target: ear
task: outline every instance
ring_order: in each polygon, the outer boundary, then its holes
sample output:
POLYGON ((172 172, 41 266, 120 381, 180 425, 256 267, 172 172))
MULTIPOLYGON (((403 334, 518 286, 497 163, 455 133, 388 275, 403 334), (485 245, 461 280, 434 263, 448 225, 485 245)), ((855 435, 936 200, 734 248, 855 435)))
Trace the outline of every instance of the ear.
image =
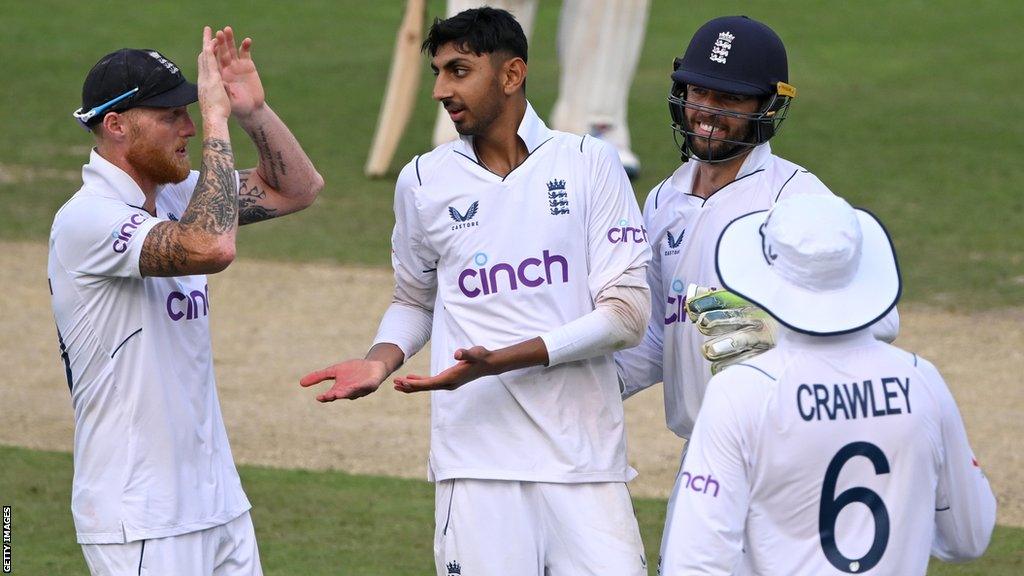
POLYGON ((523 89, 526 80, 527 72, 527 64, 521 57, 514 57, 509 59, 504 63, 502 71, 502 87, 506 96, 510 96, 523 89))
POLYGON ((127 139, 129 134, 131 119, 127 113, 109 112, 105 114, 101 123, 103 137, 117 141, 121 141, 127 139))

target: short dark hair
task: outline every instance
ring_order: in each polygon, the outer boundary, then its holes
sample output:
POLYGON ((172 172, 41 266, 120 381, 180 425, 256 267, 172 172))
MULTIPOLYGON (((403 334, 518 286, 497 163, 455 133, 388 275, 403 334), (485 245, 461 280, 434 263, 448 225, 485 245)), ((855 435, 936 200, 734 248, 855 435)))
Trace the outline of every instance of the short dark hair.
POLYGON ((487 7, 466 10, 444 21, 436 17, 421 48, 433 57, 443 45, 453 41, 457 48, 464 51, 470 51, 477 55, 506 52, 526 62, 528 52, 526 36, 521 26, 512 14, 504 10, 487 7))

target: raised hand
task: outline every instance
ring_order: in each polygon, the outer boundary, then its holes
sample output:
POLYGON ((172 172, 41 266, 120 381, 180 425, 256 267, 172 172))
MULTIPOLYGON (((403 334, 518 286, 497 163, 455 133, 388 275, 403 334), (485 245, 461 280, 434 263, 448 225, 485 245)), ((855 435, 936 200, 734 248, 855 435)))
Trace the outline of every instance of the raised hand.
POLYGON ((468 349, 457 349, 453 357, 459 361, 453 366, 432 377, 410 375, 394 379, 394 389, 407 393, 436 390, 453 390, 469 382, 484 376, 500 373, 500 370, 490 362, 493 352, 480 346, 476 346, 468 349))
POLYGON ((389 373, 384 362, 373 360, 366 360, 359 359, 342 362, 306 375, 300 381, 301 386, 308 387, 326 380, 335 380, 333 386, 326 392, 317 396, 316 399, 321 402, 329 402, 340 399, 355 399, 374 393, 389 373))
POLYGON ((212 32, 210 26, 205 26, 203 32, 203 46, 198 58, 198 77, 197 81, 200 112, 204 121, 225 120, 231 115, 232 107, 225 86, 218 63, 217 52, 217 39, 212 37, 212 32))
POLYGON ((216 33, 217 46, 216 54, 220 72, 231 103, 231 113, 237 117, 244 119, 265 104, 265 92, 251 56, 252 39, 247 37, 236 47, 233 29, 229 25, 216 33))

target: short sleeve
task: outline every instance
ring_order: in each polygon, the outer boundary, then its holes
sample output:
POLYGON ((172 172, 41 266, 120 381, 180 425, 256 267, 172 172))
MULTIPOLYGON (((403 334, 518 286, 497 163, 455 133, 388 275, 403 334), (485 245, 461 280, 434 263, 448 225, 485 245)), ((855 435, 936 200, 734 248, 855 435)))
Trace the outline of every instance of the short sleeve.
POLYGON ((145 237, 155 225, 165 220, 153 217, 143 210, 112 199, 92 197, 75 198, 62 209, 55 221, 51 241, 62 266, 70 273, 108 277, 140 277, 139 261, 145 237))

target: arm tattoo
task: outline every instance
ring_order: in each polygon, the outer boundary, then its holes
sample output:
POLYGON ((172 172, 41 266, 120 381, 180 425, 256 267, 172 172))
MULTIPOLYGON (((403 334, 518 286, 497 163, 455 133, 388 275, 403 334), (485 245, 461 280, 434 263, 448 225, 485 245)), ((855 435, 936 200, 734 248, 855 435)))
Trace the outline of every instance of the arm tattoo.
POLYGON ((239 171, 240 177, 239 200, 239 225, 254 223, 276 217, 279 210, 265 206, 267 192, 259 187, 259 178, 253 178, 253 170, 239 171))
POLYGON ((172 222, 161 222, 152 228, 145 238, 140 257, 140 271, 143 276, 176 276, 186 274, 189 259, 187 252, 180 242, 180 233, 178 227, 172 222))
POLYGON ((146 237, 140 257, 140 270, 143 276, 178 276, 192 273, 194 263, 190 258, 190 251, 183 241, 183 233, 187 230, 206 236, 231 232, 237 224, 238 204, 232 149, 228 140, 209 138, 203 142, 203 159, 198 182, 187 207, 178 222, 162 222, 154 227, 146 237))
POLYGON ((261 175, 268 185, 275 189, 280 189, 279 175, 287 175, 287 170, 283 158, 283 152, 273 150, 269 143, 267 135, 263 126, 259 126, 252 131, 248 132, 259 153, 260 161, 261 175))
POLYGON ((188 206, 180 219, 180 224, 187 226, 196 226, 201 230, 211 234, 221 234, 229 231, 236 226, 238 206, 233 157, 230 141, 210 138, 204 141, 203 152, 203 160, 197 185, 188 206))

